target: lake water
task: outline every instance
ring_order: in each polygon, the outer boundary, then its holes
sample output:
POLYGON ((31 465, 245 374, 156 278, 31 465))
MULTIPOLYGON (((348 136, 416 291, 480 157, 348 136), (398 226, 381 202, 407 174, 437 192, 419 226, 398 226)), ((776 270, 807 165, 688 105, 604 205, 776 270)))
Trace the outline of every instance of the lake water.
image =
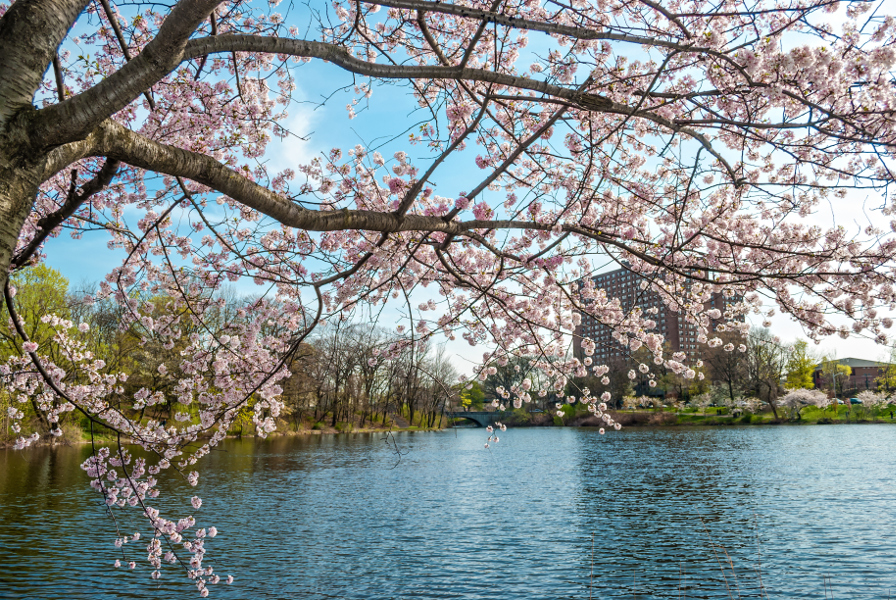
MULTIPOLYGON (((888 598, 896 589, 896 427, 881 425, 788 427, 628 429, 603 435, 584 429, 509 429, 493 449, 483 449, 486 434, 480 429, 394 435, 401 457, 380 433, 228 442, 207 459, 197 493, 205 499, 201 510, 188 510, 189 488, 173 480, 162 486, 180 492, 178 504, 165 492, 177 515, 196 514, 198 526, 215 524, 221 533, 208 543, 207 565, 237 578, 232 586, 211 586, 211 597, 234 599, 438 599, 735 598, 888 598)), ((89 447, 0 451, 0 598, 156 598, 168 600, 197 597, 195 586, 170 565, 159 582, 149 579, 143 541, 125 545, 126 558, 139 564, 134 571, 110 568, 122 552, 111 545, 116 532, 79 467, 89 447)), ((148 531, 132 509, 120 518, 124 532, 148 531)))

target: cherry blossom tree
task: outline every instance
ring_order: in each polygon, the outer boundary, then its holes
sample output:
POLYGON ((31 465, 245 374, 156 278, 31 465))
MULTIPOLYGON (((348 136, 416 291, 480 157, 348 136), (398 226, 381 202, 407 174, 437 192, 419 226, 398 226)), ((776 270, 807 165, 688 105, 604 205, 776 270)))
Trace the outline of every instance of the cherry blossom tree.
POLYGON ((694 397, 690 401, 691 405, 698 409, 702 409, 705 416, 706 412, 706 408, 713 404, 713 398, 711 392, 704 392, 704 393, 694 397))
MULTIPOLYGON (((19 0, 0 8, 0 283, 23 352, 3 367, 4 384, 22 399, 33 398, 48 423, 71 411, 141 446, 154 459, 134 458, 123 445, 99 449, 83 467, 109 506, 140 510, 151 531, 147 557, 157 578, 165 561, 182 565, 203 596, 220 577, 203 565, 207 539, 216 533, 191 517, 167 518, 152 506, 160 472, 174 469, 195 485, 198 460, 223 439, 232 420, 248 411, 260 436, 273 431, 292 357, 320 322, 379 312, 390 300, 407 305, 400 339, 367 360, 391 361, 437 335, 488 346, 476 369, 482 380, 515 356, 528 356, 550 383, 541 388, 519 386, 512 403, 563 391, 570 378, 609 372, 594 357, 597 341, 572 335, 584 311, 614 330, 614 342, 634 352, 646 346, 654 364, 691 380, 698 374, 684 353, 666 352, 654 312, 631 309, 595 284, 591 276, 606 262, 621 264, 697 330, 698 343, 720 347, 715 327, 744 332, 743 314, 781 312, 803 324, 809 337, 867 335, 885 344, 892 321, 880 310, 896 303, 891 187, 894 143, 896 20, 862 0, 632 2, 343 0, 278 12, 277 2, 186 0, 116 5, 113 0, 19 0), (199 409, 174 424, 134 415, 172 399, 156 389, 124 392, 124 377, 93 356, 84 340, 85 326, 59 315, 45 317, 68 368, 57 366, 30 338, 17 310, 9 274, 38 262, 61 230, 76 237, 100 231, 121 260, 88 300, 119 303, 124 325, 161 348, 181 347, 181 361, 156 367, 177 402, 199 409), (297 81, 312 65, 342 82, 321 93, 350 95, 345 119, 359 119, 385 86, 403 86, 415 126, 396 130, 385 154, 372 144, 330 148, 289 168, 275 169, 264 158, 279 140, 301 134, 287 128, 297 81), (819 224, 818 212, 854 199, 876 197, 872 224, 857 230, 819 224), (222 306, 218 292, 228 280, 256 284, 261 292, 212 328, 206 321, 222 306), (731 300, 723 310, 706 306, 714 293, 731 300), (571 357, 570 343, 582 348, 583 361, 571 357)), ((596 414, 606 398, 581 397, 596 414)), ((327 129, 355 126, 328 121, 327 129)))
POLYGON ((864 390, 856 395, 866 416, 872 418, 878 410, 883 408, 890 403, 891 398, 885 394, 869 390, 864 390))
POLYGON ((788 391, 780 400, 781 405, 790 409, 792 418, 800 419, 800 411, 807 406, 815 406, 823 410, 831 404, 831 399, 823 392, 816 389, 797 388, 788 391))

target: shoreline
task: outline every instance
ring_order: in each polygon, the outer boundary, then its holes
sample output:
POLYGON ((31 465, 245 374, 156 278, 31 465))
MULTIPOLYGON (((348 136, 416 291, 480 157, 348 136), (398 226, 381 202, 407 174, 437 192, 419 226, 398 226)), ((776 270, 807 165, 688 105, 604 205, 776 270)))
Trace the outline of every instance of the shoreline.
MULTIPOLYGON (((816 420, 802 419, 796 420, 786 419, 762 418, 769 415, 697 415, 685 413, 659 412, 620 412, 610 411, 611 416, 625 428, 638 429, 660 427, 668 428, 679 427, 721 427, 794 426, 835 425, 896 425, 896 420, 882 418, 874 419, 820 419, 816 420)), ((320 429, 278 430, 264 438, 251 434, 240 435, 234 434, 225 436, 225 440, 260 439, 269 439, 285 437, 347 435, 356 434, 432 432, 441 432, 456 429, 485 429, 481 427, 456 425, 467 421, 460 419, 455 423, 448 422, 441 427, 425 428, 414 426, 387 428, 355 428, 344 430, 327 427, 320 429)), ((537 422, 515 422, 511 415, 504 422, 509 428, 572 428, 597 429, 606 425, 591 415, 578 415, 558 424, 559 416, 537 422)), ((91 443, 90 438, 68 439, 57 439, 41 440, 31 447, 77 446, 91 443)), ((14 440, 0 441, 0 451, 13 448, 14 440)), ((94 442, 103 444, 114 440, 98 434, 94 442)), ((133 441, 127 440, 125 444, 133 444, 133 441)))
MULTIPOLYGON (((334 428, 275 431, 264 438, 252 434, 238 435, 226 435, 224 440, 261 439, 269 439, 286 437, 340 435, 382 433, 429 432, 446 431, 452 427, 430 428, 423 428, 416 426, 406 426, 408 427, 385 428, 360 428, 340 431, 334 428)), ((62 438, 42 439, 28 447, 71 447, 93 443, 89 438, 70 439, 63 436, 62 438)), ((14 439, 0 441, 0 450, 8 450, 13 448, 14 439)), ((95 441, 98 445, 114 441, 106 436, 97 435, 95 441)), ((136 444, 129 438, 125 438, 122 443, 129 444, 136 444)), ((78 432, 84 434, 83 430, 78 432)))
MULTIPOLYGON (((797 420, 783 415, 776 419, 771 411, 754 414, 699 414, 688 412, 674 412, 641 410, 631 411, 621 411, 609 410, 608 414, 625 428, 664 427, 752 427, 762 425, 787 426, 887 424, 896 424, 896 419, 891 419, 886 415, 857 415, 853 414, 848 418, 844 412, 835 415, 822 413, 803 416, 797 420)), ((605 423, 589 413, 579 413, 567 414, 562 417, 544 413, 523 415, 508 413, 499 419, 509 427, 519 428, 558 427, 582 427, 593 428, 606 427, 605 423)))

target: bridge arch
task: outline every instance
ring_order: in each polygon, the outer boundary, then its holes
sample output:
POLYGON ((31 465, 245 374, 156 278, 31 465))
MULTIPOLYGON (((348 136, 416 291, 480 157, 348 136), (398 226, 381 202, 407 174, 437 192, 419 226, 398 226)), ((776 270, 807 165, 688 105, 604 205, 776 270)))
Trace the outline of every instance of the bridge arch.
POLYGON ((503 413, 499 412, 473 411, 460 411, 458 412, 451 412, 447 413, 447 417, 455 419, 462 418, 473 422, 479 427, 485 428, 489 425, 493 425, 496 421, 500 421, 503 417, 503 413))

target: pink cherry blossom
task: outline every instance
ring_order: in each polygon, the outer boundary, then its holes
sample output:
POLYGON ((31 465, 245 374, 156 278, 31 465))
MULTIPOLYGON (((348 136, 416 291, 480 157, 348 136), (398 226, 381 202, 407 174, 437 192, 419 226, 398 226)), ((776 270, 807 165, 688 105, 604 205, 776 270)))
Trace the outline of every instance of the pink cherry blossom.
MULTIPOLYGON (((113 7, 101 2, 57 15, 52 2, 17 0, 0 27, 0 166, 0 210, 4 224, 0 274, 11 334, 21 351, 0 365, 0 385, 22 404, 7 412, 17 449, 56 439, 84 415, 141 448, 139 458, 124 446, 100 444, 82 464, 91 488, 109 510, 131 513, 154 532, 147 556, 151 577, 179 558, 202 596, 212 580, 205 544, 217 530, 189 515, 188 496, 160 501, 162 473, 198 487, 205 458, 237 424, 264 438, 284 422, 303 354, 327 330, 379 315, 398 315, 387 342, 352 356, 354 373, 400 371, 405 360, 447 340, 466 342, 479 353, 465 375, 486 382, 514 360, 523 382, 494 396, 492 408, 521 407, 538 397, 586 404, 608 427, 620 428, 605 411, 610 392, 575 388, 588 375, 609 386, 608 353, 619 351, 634 361, 621 371, 655 388, 660 372, 698 381, 706 377, 696 358, 705 349, 748 351, 735 337, 781 314, 798 321, 812 341, 859 335, 889 345, 896 294, 890 270, 896 259, 896 208, 885 192, 895 184, 891 162, 896 141, 896 21, 882 8, 869 20, 866 4, 848 1, 832 20, 818 16, 836 6, 822 0, 750 4, 558 3, 450 4, 426 1, 411 8, 339 1, 307 7, 332 18, 302 28, 264 3, 162 3, 113 7), (59 235, 105 242, 115 262, 82 304, 107 307, 150 362, 141 376, 121 372, 104 352, 103 328, 54 313, 26 323, 19 280, 60 246, 59 235), (318 132, 292 131, 305 100, 296 87, 310 61, 333 72, 308 84, 347 109, 318 132), (837 219, 854 208, 856 193, 874 195, 866 225, 853 229, 821 220, 827 206, 837 219), (608 261, 620 267, 649 308, 601 280, 608 261), (675 319, 691 333, 669 351, 668 319, 675 319), (230 303, 222 302, 228 285, 252 291, 230 303), (292 153, 286 143, 301 137, 309 152, 292 153), (389 122, 369 122, 383 107, 388 102, 389 122), (377 99, 386 80, 402 91, 377 99), (526 46, 537 31, 538 52, 526 46)), ((68 243, 62 251, 83 264, 102 263, 90 244, 68 243)), ((448 397, 459 389, 453 374, 443 390, 448 397)))

